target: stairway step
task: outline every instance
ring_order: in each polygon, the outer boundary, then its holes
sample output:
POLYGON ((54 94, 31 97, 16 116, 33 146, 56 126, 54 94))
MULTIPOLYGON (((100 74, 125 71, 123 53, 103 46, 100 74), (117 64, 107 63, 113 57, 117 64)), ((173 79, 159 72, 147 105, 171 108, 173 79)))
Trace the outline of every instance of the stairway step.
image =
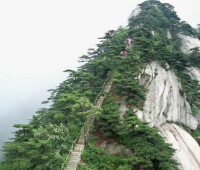
MULTIPOLYGON (((70 159, 65 170, 76 170, 78 163, 80 160, 82 151, 83 151, 85 146, 84 143, 85 141, 84 136, 85 134, 83 129, 82 131, 75 146, 74 145, 74 150, 71 152, 70 159)), ((114 77, 115 76, 111 75, 105 86, 102 88, 104 88, 103 91, 105 92, 109 92, 112 86, 112 80, 114 77)), ((96 104, 94 104, 98 107, 101 107, 105 98, 105 96, 103 95, 101 96, 100 96, 96 102, 96 104)), ((90 119, 92 120, 88 120, 87 124, 90 125, 88 124, 93 124, 94 120, 95 119, 90 119)), ((85 130, 87 137, 89 133, 89 128, 86 126, 87 128, 85 130)))
POLYGON ((82 144, 76 144, 76 147, 75 145, 74 151, 80 151, 78 152, 83 151, 84 147, 84 145, 82 144))

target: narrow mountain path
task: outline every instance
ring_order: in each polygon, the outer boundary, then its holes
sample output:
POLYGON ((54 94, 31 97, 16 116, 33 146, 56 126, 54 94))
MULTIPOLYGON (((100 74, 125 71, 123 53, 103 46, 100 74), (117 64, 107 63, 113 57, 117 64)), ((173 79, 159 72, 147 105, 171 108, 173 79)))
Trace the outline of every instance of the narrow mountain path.
MULTIPOLYGON (((65 170, 76 170, 77 168, 77 166, 81 158, 81 155, 85 147, 85 141, 87 138, 89 134, 89 128, 87 127, 86 126, 92 122, 93 122, 93 120, 90 122, 86 122, 85 127, 82 128, 78 138, 77 139, 73 150, 71 150, 70 155, 70 159, 65 170), (84 135, 85 133, 85 137, 84 135)), ((106 96, 104 93, 108 93, 110 90, 112 86, 112 80, 114 77, 112 74, 105 82, 103 86, 102 91, 100 93, 99 97, 95 103, 95 107, 96 106, 100 108, 101 107, 106 96)))

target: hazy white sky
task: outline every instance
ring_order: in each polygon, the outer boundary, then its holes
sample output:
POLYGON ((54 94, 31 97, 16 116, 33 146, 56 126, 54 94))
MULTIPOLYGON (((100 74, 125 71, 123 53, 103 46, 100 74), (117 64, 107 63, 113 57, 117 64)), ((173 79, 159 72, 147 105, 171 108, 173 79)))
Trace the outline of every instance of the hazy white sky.
MULTIPOLYGON (((6 136, 7 130, 11 127, 13 123, 20 123, 31 117, 34 112, 39 107, 42 100, 46 100, 48 96, 46 90, 53 88, 66 78, 66 74, 61 71, 70 68, 74 69, 78 66, 77 61, 78 57, 86 53, 88 48, 93 48, 98 41, 97 38, 102 36, 107 30, 114 29, 121 25, 125 26, 127 23, 127 19, 132 10, 136 7, 137 4, 143 2, 143 0, 0 0, 0 90, 0 126, 4 123, 4 127, 0 128, 0 137, 4 133, 6 136)), ((173 4, 180 17, 188 22, 193 26, 200 22, 200 0, 160 0, 166 2, 173 4)))

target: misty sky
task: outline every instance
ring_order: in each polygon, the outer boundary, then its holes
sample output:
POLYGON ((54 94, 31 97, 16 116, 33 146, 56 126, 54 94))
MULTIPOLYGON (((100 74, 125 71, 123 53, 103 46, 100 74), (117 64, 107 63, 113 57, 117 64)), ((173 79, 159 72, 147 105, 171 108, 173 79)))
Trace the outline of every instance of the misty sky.
MULTIPOLYGON (((61 71, 71 68, 75 69, 78 65, 77 61, 80 56, 86 53, 88 48, 94 48, 98 42, 97 38, 103 36, 105 32, 111 29, 115 29, 120 25, 124 26, 127 25, 127 19, 132 10, 136 7, 137 4, 143 2, 143 0, 0 0, 0 91, 0 145, 4 141, 11 135, 12 127, 13 123, 25 123, 27 119, 31 119, 32 115, 38 108, 42 107, 40 103, 49 96, 47 90, 55 87, 65 79, 67 75, 61 71)), ((168 2, 175 6, 175 9, 182 20, 185 20, 194 27, 200 22, 200 0, 161 0, 161 2, 168 2)))

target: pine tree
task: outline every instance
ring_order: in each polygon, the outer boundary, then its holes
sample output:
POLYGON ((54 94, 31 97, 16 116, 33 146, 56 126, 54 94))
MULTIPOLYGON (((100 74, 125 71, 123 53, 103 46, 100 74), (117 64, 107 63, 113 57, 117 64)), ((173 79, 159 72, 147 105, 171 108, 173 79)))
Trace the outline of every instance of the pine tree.
POLYGON ((103 105, 103 110, 102 114, 99 115, 99 119, 98 128, 103 132, 105 136, 109 137, 114 136, 116 136, 116 132, 118 131, 118 128, 120 124, 120 117, 119 119, 120 113, 119 108, 116 102, 115 103, 115 98, 110 95, 108 95, 103 105))

